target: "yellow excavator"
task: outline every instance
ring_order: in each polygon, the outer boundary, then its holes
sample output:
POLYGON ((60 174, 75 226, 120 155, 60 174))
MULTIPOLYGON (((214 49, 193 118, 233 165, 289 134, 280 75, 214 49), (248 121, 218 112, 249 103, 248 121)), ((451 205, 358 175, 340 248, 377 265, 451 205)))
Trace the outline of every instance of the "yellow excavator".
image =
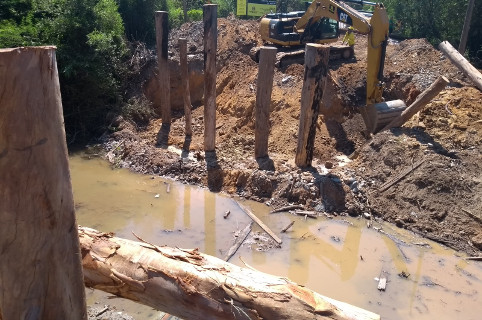
MULTIPOLYGON (((398 116, 406 107, 405 103, 400 100, 383 102, 383 73, 386 49, 388 41, 389 29, 389 20, 384 6, 380 3, 371 3, 373 7, 372 16, 368 17, 341 1, 333 0, 315 0, 310 4, 305 12, 297 12, 266 15, 260 22, 260 32, 262 39, 280 46, 290 47, 303 45, 307 43, 330 43, 338 40, 338 21, 351 26, 360 33, 368 35, 367 61, 367 87, 366 106, 360 109, 368 131, 373 133, 379 131, 394 118, 398 116)), ((346 48, 339 48, 331 46, 330 51, 346 50, 346 48)), ((364 1, 354 1, 363 3, 364 1)))

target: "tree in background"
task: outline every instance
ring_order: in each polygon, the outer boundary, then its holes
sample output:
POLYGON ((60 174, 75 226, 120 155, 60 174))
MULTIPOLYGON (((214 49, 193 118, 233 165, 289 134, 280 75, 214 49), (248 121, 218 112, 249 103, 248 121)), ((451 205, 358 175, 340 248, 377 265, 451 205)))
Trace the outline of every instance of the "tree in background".
MULTIPOLYGON (((401 32, 404 37, 409 38, 425 38, 434 45, 446 40, 450 42, 453 46, 458 47, 461 32, 463 27, 468 1, 452 0, 428 0, 424 1, 414 0, 407 0, 403 1, 395 0, 383 0, 385 5, 391 18, 401 26, 401 32)), ((480 17, 482 13, 482 1, 476 1, 475 3, 467 47, 469 57, 477 59, 477 55, 482 55, 482 21, 474 17, 480 17)))
POLYGON ((127 50, 122 19, 118 12, 115 0, 11 0, 1 1, 2 20, 0 22, 0 47, 10 47, 34 45, 57 45, 57 57, 67 137, 69 142, 89 139, 104 129, 105 117, 108 111, 118 108, 122 99, 120 89, 126 70, 124 62, 127 50))

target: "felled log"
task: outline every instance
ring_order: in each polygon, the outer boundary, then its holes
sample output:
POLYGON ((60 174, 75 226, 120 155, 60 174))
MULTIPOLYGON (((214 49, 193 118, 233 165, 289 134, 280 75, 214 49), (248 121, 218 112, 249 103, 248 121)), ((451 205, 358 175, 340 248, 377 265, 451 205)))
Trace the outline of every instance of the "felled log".
POLYGON ((154 308, 185 319, 345 319, 381 319, 378 315, 351 305, 325 297, 287 279, 270 275, 250 269, 236 266, 217 258, 200 253, 197 249, 189 250, 167 247, 161 247, 145 242, 137 242, 123 239, 88 228, 79 227, 85 286, 97 289, 147 305, 154 308))
POLYGON ((418 112, 422 110, 425 106, 443 90, 449 82, 447 78, 441 75, 432 85, 419 95, 415 101, 408 107, 397 117, 395 118, 380 131, 388 130, 388 129, 400 126, 406 122, 414 115, 418 112))
POLYGON ((478 88, 478 89, 482 91, 482 74, 474 67, 447 41, 444 41, 439 44, 438 48, 444 53, 455 66, 459 68, 459 70, 469 77, 478 88))

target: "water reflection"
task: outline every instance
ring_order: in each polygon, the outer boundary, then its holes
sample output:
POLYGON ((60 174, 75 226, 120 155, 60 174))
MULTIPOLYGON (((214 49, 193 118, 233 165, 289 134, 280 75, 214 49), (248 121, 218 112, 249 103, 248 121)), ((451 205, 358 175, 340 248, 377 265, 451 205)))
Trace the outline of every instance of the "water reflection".
MULTIPOLYGON (((241 266, 240 256, 249 265, 261 271, 289 278, 327 296, 382 314, 382 319, 454 319, 479 319, 482 284, 482 263, 465 261, 454 252, 391 226, 375 224, 385 230, 385 235, 372 228, 368 229, 364 219, 305 219, 287 214, 269 214, 270 208, 263 204, 245 201, 246 205, 284 241, 281 248, 263 252, 243 245, 230 261, 241 266), (383 277, 388 279, 386 292, 378 291, 376 278, 383 277), (292 220, 297 221, 287 233, 280 234, 280 230, 292 220), (432 249, 414 244, 422 242, 432 245, 432 249), (410 275, 408 279, 398 276, 403 272, 410 275)), ((133 174, 125 170, 111 170, 107 163, 97 159, 85 160, 76 155, 70 162, 76 209, 79 224, 105 231, 114 231, 118 236, 135 240, 132 231, 148 241, 156 244, 192 248, 198 247, 201 251, 222 258, 233 242, 233 233, 246 225, 250 220, 230 198, 201 189, 177 184, 168 180, 133 174), (222 217, 226 210, 232 211, 228 219, 222 217)), ((138 319, 155 319, 159 314, 148 308, 119 299, 107 300, 107 294, 88 292, 89 301, 99 300, 103 303, 118 304, 118 308, 127 308, 138 319)), ((252 232, 261 231, 255 224, 252 232)))

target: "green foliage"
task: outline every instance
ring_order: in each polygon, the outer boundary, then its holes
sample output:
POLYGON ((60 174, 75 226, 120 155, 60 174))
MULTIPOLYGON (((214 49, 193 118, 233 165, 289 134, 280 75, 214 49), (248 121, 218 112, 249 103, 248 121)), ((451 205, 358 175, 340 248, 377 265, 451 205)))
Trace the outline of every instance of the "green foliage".
MULTIPOLYGON (((414 0, 407 0, 403 1, 395 0, 385 0, 384 3, 387 8, 389 14, 394 21, 396 25, 400 25, 402 35, 408 38, 427 38, 433 45, 437 45, 443 41, 448 41, 456 48, 458 47, 466 14, 468 0, 428 0, 424 1, 414 0)), ((474 9, 471 21, 471 26, 468 39, 467 48, 470 58, 477 59, 477 51, 482 55, 482 22, 479 18, 482 14, 482 1, 475 1, 474 9)))
POLYGON ((170 28, 177 28, 181 26, 184 21, 184 15, 182 7, 180 1, 176 0, 168 0, 167 3, 168 7, 169 27, 170 28))
POLYGON ((154 117, 155 113, 152 107, 152 103, 144 97, 133 97, 123 105, 122 112, 121 112, 124 118, 133 122, 137 125, 143 127, 148 125, 150 119, 154 117))
POLYGON ((302 0, 278 0, 277 3, 277 12, 285 12, 298 11, 302 11, 306 10, 307 6, 306 1, 302 0))
POLYGON ((192 9, 187 12, 189 22, 190 21, 201 21, 203 18, 203 11, 200 9, 192 9))
POLYGON ((122 20, 117 10, 117 6, 114 0, 66 0, 65 15, 59 17, 60 23, 63 27, 58 40, 61 83, 65 114, 66 125, 70 134, 80 134, 80 138, 86 138, 102 130, 107 112, 118 107, 122 99, 120 89, 125 72, 123 60, 127 51, 123 37, 124 31, 122 20))
POLYGON ((227 17, 230 13, 234 14, 236 11, 236 0, 213 0, 212 2, 218 5, 218 17, 227 17))
POLYGON ((155 20, 154 11, 167 11, 167 0, 145 0, 141 1, 137 0, 116 0, 119 4, 119 13, 121 14, 125 27, 126 37, 131 41, 139 41, 147 43, 149 45, 154 45, 156 40, 155 29, 155 20))

